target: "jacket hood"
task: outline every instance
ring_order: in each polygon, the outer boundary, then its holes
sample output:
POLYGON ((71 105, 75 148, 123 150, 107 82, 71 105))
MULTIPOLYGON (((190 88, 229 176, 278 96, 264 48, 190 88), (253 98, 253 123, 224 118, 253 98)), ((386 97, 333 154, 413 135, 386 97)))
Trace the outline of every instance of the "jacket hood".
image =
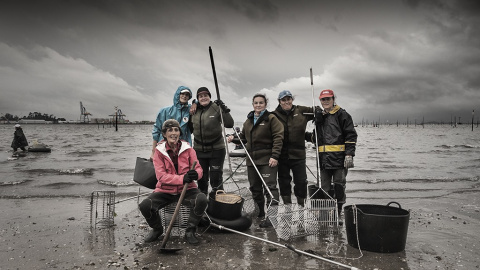
POLYGON ((192 97, 192 93, 191 89, 185 86, 179 86, 177 89, 173 98, 173 103, 175 107, 181 108, 180 100, 179 99, 181 91, 186 89, 187 90, 189 91, 190 95, 190 100, 192 97))

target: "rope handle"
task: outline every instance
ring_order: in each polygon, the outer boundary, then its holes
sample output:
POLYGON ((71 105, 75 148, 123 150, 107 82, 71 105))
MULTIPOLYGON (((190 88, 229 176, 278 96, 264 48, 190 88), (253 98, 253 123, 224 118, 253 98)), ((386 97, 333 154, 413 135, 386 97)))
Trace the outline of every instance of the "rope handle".
POLYGON ((389 206, 391 205, 389 204, 394 204, 398 205, 398 208, 401 209, 402 209, 401 205, 397 202, 393 201, 391 202, 390 202, 386 205, 389 206))

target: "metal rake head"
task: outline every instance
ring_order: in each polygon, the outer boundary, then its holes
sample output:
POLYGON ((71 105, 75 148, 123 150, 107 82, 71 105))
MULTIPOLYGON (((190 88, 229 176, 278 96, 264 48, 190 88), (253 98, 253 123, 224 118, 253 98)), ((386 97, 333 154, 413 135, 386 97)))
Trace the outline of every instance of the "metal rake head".
POLYGON ((317 235, 321 233, 330 231, 338 228, 338 212, 336 200, 326 199, 307 199, 304 208, 298 204, 271 205, 267 210, 268 217, 270 220, 277 234, 280 239, 287 240, 296 237, 311 235, 317 235))
POLYGON ((115 191, 92 191, 89 204, 90 208, 90 225, 92 228, 103 227, 110 227, 114 225, 115 207, 115 191))

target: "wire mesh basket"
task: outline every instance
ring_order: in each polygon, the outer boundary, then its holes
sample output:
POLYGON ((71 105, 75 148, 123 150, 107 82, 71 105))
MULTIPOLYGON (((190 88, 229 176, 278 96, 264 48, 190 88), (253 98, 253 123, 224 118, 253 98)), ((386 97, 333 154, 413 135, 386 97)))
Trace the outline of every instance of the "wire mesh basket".
MULTIPOLYGON (((171 236, 181 236, 185 233, 185 229, 187 228, 188 219, 190 211, 190 208, 182 204, 181 204, 178 215, 177 215, 176 219, 173 224, 171 232, 171 236)), ((176 202, 170 204, 163 208, 159 210, 160 215, 163 228, 166 230, 174 214, 177 203, 176 202)))
POLYGON ((295 237, 311 235, 316 235, 332 231, 336 231, 338 228, 338 212, 336 199, 306 199, 304 208, 298 204, 293 204, 271 205, 267 210, 267 215, 275 230, 279 239, 288 240, 295 237))
POLYGON ((92 228, 103 227, 110 227, 114 225, 115 207, 115 191, 92 191, 90 200, 89 204, 90 208, 90 224, 92 228))

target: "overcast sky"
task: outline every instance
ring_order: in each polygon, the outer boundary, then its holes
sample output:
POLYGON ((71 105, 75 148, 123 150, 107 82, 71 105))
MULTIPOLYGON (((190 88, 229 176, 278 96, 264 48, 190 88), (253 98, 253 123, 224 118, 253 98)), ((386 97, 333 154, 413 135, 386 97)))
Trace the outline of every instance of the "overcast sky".
POLYGON ((106 118, 118 106, 129 120, 153 120, 161 107, 172 105, 174 91, 181 85, 189 86, 195 94, 200 86, 207 86, 216 100, 215 89, 208 48, 212 46, 221 99, 232 109, 234 120, 241 123, 252 109, 251 98, 257 92, 266 93, 269 98, 269 110, 276 109, 278 92, 285 89, 291 90, 295 97, 294 104, 312 106, 312 91, 309 70, 313 68, 315 105, 319 105, 318 97, 321 89, 333 89, 337 96, 337 103, 348 111, 357 123, 363 120, 401 122, 417 119, 450 121, 451 116, 461 116, 463 121, 470 121, 473 108, 480 116, 480 0, 449 1, 417 0, 393 1, 297 1, 234 0, 148 1, 93 0, 89 1, 17 1, 2 1, 0 12, 0 113, 24 116, 31 112, 41 112, 73 120, 80 119, 80 100, 92 118, 106 118))

